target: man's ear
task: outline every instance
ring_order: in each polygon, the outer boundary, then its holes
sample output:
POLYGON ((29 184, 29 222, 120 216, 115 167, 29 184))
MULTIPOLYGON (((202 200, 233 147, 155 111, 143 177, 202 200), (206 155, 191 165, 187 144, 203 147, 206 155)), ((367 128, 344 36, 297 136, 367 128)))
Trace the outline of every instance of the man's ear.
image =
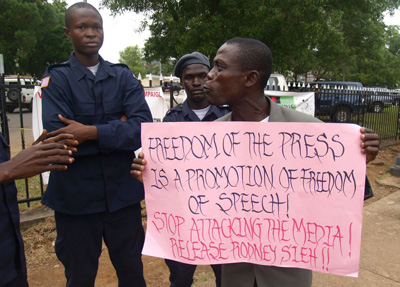
POLYGON ((254 86, 257 82, 258 83, 260 75, 258 71, 254 70, 251 70, 246 72, 246 79, 245 86, 248 87, 254 86))
POLYGON ((66 27, 63 28, 64 32, 64 33, 69 40, 69 29, 66 27))

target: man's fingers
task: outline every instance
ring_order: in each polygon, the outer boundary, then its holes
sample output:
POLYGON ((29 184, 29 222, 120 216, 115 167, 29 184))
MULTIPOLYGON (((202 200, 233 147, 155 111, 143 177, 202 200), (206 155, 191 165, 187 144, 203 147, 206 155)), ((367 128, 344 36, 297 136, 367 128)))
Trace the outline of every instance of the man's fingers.
POLYGON ((361 143, 362 148, 372 147, 376 147, 374 148, 379 149, 380 141, 378 140, 367 140, 369 141, 365 141, 361 143))
POLYGON ((62 133, 52 137, 48 137, 47 139, 42 142, 47 143, 51 143, 60 142, 66 140, 73 140, 74 138, 75 137, 71 134, 62 133))
POLYGON ((134 163, 131 165, 131 169, 137 171, 143 171, 144 169, 144 165, 134 163))
POLYGON ((137 164, 138 165, 144 165, 146 164, 146 160, 145 159, 135 158, 134 160, 133 158, 133 163, 137 164))
POLYGON ((43 141, 47 138, 47 131, 45 128, 42 133, 38 138, 32 145, 35 145, 43 141))
POLYGON ((65 124, 68 125, 72 123, 73 121, 74 120, 70 120, 64 117, 60 114, 59 113, 58 117, 60 120, 61 121, 65 124))
POLYGON ((67 169, 68 167, 65 165, 49 165, 47 170, 46 168, 47 171, 63 171, 67 169))
POLYGON ((143 181, 142 172, 137 170, 132 170, 131 169, 130 174, 139 181, 143 183, 143 181))
POLYGON ((63 132, 64 128, 63 128, 56 130, 49 133, 47 135, 48 138, 55 137, 61 134, 63 134, 63 132))
POLYGON ((37 145, 33 147, 33 149, 40 150, 48 150, 55 149, 66 150, 67 148, 68 147, 64 144, 60 143, 42 143, 44 144, 37 145))

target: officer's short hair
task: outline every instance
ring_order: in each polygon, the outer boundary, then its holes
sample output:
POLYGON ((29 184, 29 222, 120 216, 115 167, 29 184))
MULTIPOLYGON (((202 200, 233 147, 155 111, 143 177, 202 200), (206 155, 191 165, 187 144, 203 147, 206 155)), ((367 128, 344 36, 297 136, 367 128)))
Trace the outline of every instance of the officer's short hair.
POLYGON ((65 16, 65 27, 69 29, 70 27, 70 22, 72 11, 75 9, 86 8, 91 9, 97 12, 97 13, 102 19, 101 15, 97 9, 92 5, 86 2, 77 2, 69 7, 66 11, 65 16))

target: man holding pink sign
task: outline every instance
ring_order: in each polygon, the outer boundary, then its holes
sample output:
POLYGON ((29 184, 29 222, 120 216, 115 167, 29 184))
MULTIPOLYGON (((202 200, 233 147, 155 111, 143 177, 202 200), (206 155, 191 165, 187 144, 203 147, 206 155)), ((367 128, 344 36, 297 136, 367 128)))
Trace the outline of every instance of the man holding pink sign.
MULTIPOLYGON (((269 48, 261 42, 253 39, 235 38, 228 41, 220 47, 214 59, 214 67, 208 74, 208 80, 204 86, 207 93, 207 99, 210 104, 218 105, 227 104, 233 112, 218 120, 227 121, 236 121, 244 128, 246 121, 259 122, 321 122, 316 119, 301 113, 277 105, 264 96, 263 89, 272 70, 272 54, 269 48)), ((312 271, 307 269, 299 268, 262 265, 251 263, 234 263, 223 265, 222 278, 222 286, 231 287, 251 287, 255 285, 260 286, 311 286, 312 280, 312 271)), ((379 136, 369 129, 361 128, 361 152, 366 154, 367 163, 375 158, 379 150, 379 136)), ((146 163, 142 155, 140 159, 135 159, 132 168, 131 174, 140 180, 142 175, 141 173, 146 163)), ((244 198, 240 199, 243 204, 254 199, 244 198)), ((176 217, 178 223, 182 223, 185 219, 176 217)), ((265 145, 275 140, 271 137, 270 141, 264 141, 265 145)), ((244 165, 236 165, 236 171, 240 169, 244 165)), ((277 221, 270 219, 267 223, 272 224, 277 221)), ((185 180, 183 180, 184 188, 188 189, 185 180)), ((269 254, 274 254, 272 245, 271 249, 269 254)), ((286 240, 285 236, 281 235, 282 241, 286 240)), ((292 124, 298 128, 300 124, 292 124)), ((336 144, 336 140, 332 137, 332 141, 336 144)), ((282 232, 286 229, 280 226, 282 232)), ((214 142, 208 139, 207 143, 214 142)), ((188 166, 190 161, 185 161, 188 166)), ((290 266, 298 266, 297 263, 290 266)), ((315 225, 316 230, 320 228, 315 225)), ((210 194, 209 199, 214 195, 210 194)), ((328 259, 329 254, 325 253, 328 259)), ((235 142, 231 136, 233 144, 235 142)), ((155 219, 160 221, 160 217, 155 219)), ((283 247, 282 251, 287 251, 283 247)))

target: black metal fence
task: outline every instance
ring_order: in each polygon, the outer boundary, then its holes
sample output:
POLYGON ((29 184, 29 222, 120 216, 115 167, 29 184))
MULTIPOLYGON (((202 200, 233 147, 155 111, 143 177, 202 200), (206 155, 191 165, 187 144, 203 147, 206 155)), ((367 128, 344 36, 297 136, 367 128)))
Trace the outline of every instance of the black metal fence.
MULTIPOLYGON (((400 91, 378 88, 358 88, 353 86, 339 85, 325 85, 297 83, 288 83, 288 90, 292 92, 305 92, 310 91, 314 92, 315 116, 325 122, 350 123, 354 123, 372 129, 379 134, 382 142, 399 141, 400 115, 400 91)), ((278 85, 277 90, 281 90, 278 85)))
MULTIPOLYGON (((339 86, 335 87, 302 85, 297 83, 289 85, 289 90, 294 91, 314 91, 315 109, 316 117, 326 122, 332 122, 353 123, 370 128, 379 134, 382 142, 390 142, 399 140, 400 108, 400 92, 394 90, 372 89, 351 89, 339 86)), ((0 93, 1 97, 0 106, 1 132, 9 144, 10 142, 10 134, 7 115, 10 113, 6 99, 10 86, 5 83, 4 79, 0 79, 0 93)), ((25 203, 29 206, 30 202, 40 200, 44 190, 43 185, 42 177, 38 176, 35 180, 39 182, 39 187, 36 187, 35 196, 32 196, 28 181, 33 179, 27 179, 21 188, 25 189, 25 198, 20 199, 18 203, 25 203)), ((21 90, 24 88, 32 88, 32 85, 21 85, 19 81, 18 84, 12 87, 18 89, 18 107, 21 136, 21 147, 25 148, 24 126, 23 113, 23 106, 21 100, 21 90)), ((18 191, 22 194, 22 189, 18 191)))

